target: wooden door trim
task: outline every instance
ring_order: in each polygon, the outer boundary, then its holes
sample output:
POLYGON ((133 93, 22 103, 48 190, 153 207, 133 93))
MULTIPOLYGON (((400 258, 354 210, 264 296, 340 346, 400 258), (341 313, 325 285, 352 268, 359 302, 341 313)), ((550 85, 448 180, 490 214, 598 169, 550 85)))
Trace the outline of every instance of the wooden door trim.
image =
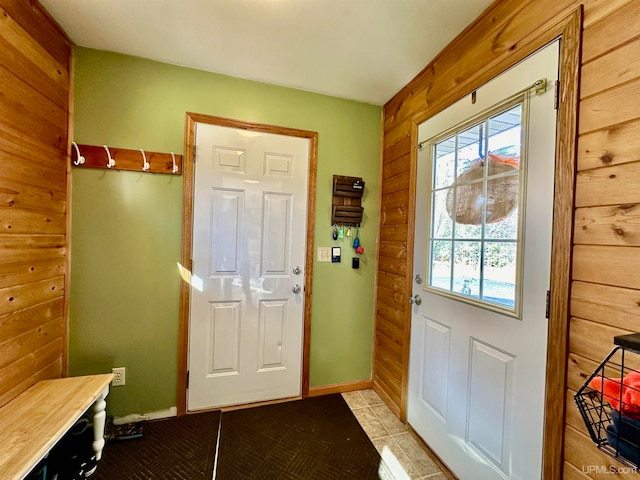
MULTIPOLYGON (((417 144, 419 125, 546 45, 559 38, 561 42, 560 53, 560 85, 558 113, 553 218, 552 233, 550 297, 550 312, 548 326, 543 453, 543 479, 562 479, 564 451, 564 434, 569 323, 569 300, 570 296, 574 213, 574 198, 577 150, 577 128, 583 8, 581 4, 576 10, 526 42, 521 42, 511 55, 481 72, 454 95, 439 105, 415 115, 412 119, 411 133, 412 145, 417 144)), ((413 239, 415 231, 415 198, 417 163, 417 149, 412 148, 409 180, 412 211, 408 221, 408 247, 406 291, 413 291, 413 239)), ((400 418, 406 420, 408 385, 408 361, 403 366, 402 399, 400 418)), ((409 309, 405 332, 403 358, 408 358, 410 346, 411 311, 409 309)))
MULTIPOLYGON (((194 176, 195 172, 194 163, 195 123, 203 123, 265 133, 277 134, 310 139, 309 158, 306 243, 304 295, 305 299, 303 337, 302 374, 301 382, 302 388, 302 398, 309 396, 309 374, 311 315, 314 237, 318 141, 318 132, 238 120, 202 114, 187 112, 185 122, 185 148, 183 166, 183 196, 182 221, 181 264, 191 272, 192 249, 194 176)), ((189 283, 183 280, 180 287, 178 349, 177 414, 182 415, 187 414, 188 348, 190 301, 190 292, 189 283)))

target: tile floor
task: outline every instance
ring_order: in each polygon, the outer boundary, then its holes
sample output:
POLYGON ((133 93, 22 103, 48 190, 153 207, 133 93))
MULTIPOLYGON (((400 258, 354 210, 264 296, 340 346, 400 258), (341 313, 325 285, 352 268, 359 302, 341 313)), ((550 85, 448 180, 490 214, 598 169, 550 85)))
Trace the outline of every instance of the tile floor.
POLYGON ((344 393, 343 397, 389 468, 393 474, 392 479, 397 480, 446 480, 447 478, 407 430, 405 426, 392 412, 374 390, 370 389, 344 393))

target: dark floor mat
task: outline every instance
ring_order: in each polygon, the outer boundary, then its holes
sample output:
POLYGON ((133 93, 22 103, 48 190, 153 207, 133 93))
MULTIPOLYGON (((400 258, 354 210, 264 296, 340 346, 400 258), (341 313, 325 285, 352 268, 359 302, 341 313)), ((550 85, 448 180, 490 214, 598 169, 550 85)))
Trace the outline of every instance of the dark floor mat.
POLYGON ((91 478, 97 480, 187 480, 204 479, 208 480, 212 479, 220 415, 220 412, 211 412, 146 422, 144 426, 144 437, 135 439, 109 442, 105 447, 102 460, 98 464, 98 469, 91 478))
POLYGON ((340 394, 335 394, 284 403, 222 413, 220 441, 216 480, 318 479, 378 479, 379 455, 340 394))

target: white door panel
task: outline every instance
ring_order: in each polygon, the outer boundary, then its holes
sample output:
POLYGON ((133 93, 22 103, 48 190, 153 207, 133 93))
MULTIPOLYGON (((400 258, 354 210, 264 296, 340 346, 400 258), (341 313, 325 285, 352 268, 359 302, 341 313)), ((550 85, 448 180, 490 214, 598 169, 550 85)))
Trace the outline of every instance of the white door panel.
MULTIPOLYGON (((531 94, 522 104, 524 130, 519 168, 521 204, 516 210, 521 227, 519 237, 513 244, 519 255, 514 262, 514 301, 503 305, 493 297, 481 304, 484 280, 471 279, 456 283, 456 243, 481 244, 480 264, 467 269, 490 275, 487 244, 504 245, 498 240, 475 240, 474 231, 457 218, 457 206, 449 214, 453 223, 451 266, 450 289, 443 289, 434 283, 436 264, 434 253, 438 240, 431 230, 431 201, 437 202, 437 182, 432 175, 432 149, 418 152, 414 254, 414 272, 424 279, 423 283, 414 282, 413 295, 421 296, 422 304, 412 306, 408 404, 408 422, 461 480, 492 479, 541 479, 547 329, 545 298, 549 285, 556 123, 553 87, 557 78, 559 43, 555 42, 476 91, 475 104, 467 97, 418 126, 419 141, 447 137, 440 135, 498 105, 543 77, 549 82, 544 94, 531 94), (455 237, 456 221, 472 240, 455 237)), ((486 290, 499 291, 499 282, 487 280, 486 290)), ((461 152, 463 126, 455 148, 461 152)), ((454 199, 463 198, 460 187, 455 189, 454 199)), ((488 198, 488 181, 484 180, 484 198, 488 198)), ((489 229, 482 223, 482 236, 489 229)))
POLYGON ((189 375, 188 408, 192 410, 296 396, 301 394, 303 318, 303 292, 292 292, 293 285, 304 285, 307 197, 309 162, 309 139, 249 131, 197 122, 193 233, 193 275, 202 280, 202 290, 192 287, 189 338, 189 375), (297 265, 302 270, 298 275, 292 272, 297 265))

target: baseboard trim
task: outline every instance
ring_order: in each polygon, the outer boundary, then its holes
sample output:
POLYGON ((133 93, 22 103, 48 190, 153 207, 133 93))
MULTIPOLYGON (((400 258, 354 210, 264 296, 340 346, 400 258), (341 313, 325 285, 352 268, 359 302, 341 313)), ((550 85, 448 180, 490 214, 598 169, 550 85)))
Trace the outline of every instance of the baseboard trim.
POLYGON ((406 426, 409 433, 418 443, 439 468, 448 480, 459 480, 458 478, 439 457, 427 444, 417 432, 412 428, 410 424, 406 423, 406 426))
POLYGON ((337 393, 343 393, 353 391, 373 388, 373 380, 368 380, 366 381, 360 381, 348 383, 336 384, 324 386, 317 387, 313 387, 309 389, 309 397, 312 397, 337 393))
POLYGON ((121 417, 116 417, 112 420, 114 425, 118 425, 137 422, 144 421, 162 419, 169 418, 177 416, 177 407, 173 406, 168 409, 140 414, 131 414, 121 417))

